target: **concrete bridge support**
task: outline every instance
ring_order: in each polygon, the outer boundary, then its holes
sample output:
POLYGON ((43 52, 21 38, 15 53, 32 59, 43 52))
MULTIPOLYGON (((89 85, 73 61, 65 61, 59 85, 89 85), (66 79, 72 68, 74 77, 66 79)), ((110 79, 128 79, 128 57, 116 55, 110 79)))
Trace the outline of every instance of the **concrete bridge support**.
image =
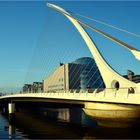
POLYGON ((15 103, 8 103, 8 109, 9 117, 9 121, 14 121, 15 117, 15 103))

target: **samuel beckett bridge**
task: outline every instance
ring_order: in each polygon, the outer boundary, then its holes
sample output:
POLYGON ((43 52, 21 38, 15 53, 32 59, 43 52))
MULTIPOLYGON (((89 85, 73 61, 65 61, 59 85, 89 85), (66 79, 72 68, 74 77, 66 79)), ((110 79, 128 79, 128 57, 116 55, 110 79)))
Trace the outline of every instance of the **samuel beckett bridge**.
POLYGON ((119 74, 109 66, 101 55, 93 41, 86 31, 83 26, 85 26, 104 36, 129 50, 136 58, 136 59, 140 60, 140 51, 127 44, 111 36, 110 35, 75 17, 74 17, 72 13, 65 10, 58 6, 51 4, 47 4, 49 7, 54 9, 63 14, 67 18, 69 19, 79 32, 83 39, 86 43, 95 61, 105 85, 105 88, 97 89, 92 90, 92 89, 83 90, 79 89, 71 90, 64 90, 60 92, 52 92, 30 93, 23 93, 11 95, 1 96, 0 98, 0 102, 9 104, 9 113, 15 113, 15 104, 20 102, 25 104, 31 102, 38 103, 38 102, 55 104, 55 103, 63 105, 64 108, 66 104, 67 105, 77 105, 81 106, 86 114, 92 118, 96 118, 98 120, 104 120, 108 119, 117 121, 122 120, 125 122, 134 122, 139 120, 140 116, 140 82, 134 82, 124 77, 119 74))

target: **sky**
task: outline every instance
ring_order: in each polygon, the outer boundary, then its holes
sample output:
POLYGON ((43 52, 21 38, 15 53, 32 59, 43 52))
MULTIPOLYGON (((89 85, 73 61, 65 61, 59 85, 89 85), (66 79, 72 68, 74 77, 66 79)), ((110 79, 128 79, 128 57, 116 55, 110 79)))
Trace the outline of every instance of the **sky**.
MULTIPOLYGON (((0 70, 0 92, 13 92, 21 90, 23 85, 26 83, 32 83, 35 81, 41 81, 46 78, 58 67, 60 62, 65 63, 71 62, 78 58, 83 57, 92 57, 92 56, 85 43, 81 37, 78 32, 69 20, 61 14, 54 10, 46 6, 47 2, 55 4, 68 10, 74 12, 99 20, 135 33, 140 35, 140 27, 139 29, 140 21, 140 2, 138 1, 92 1, 0 1, 0 70)), ((92 31, 85 27, 88 32, 94 41, 97 47, 109 65, 119 73, 125 75, 128 69, 133 70, 136 74, 140 74, 140 61, 136 60, 132 54, 126 49, 109 40, 93 31, 92 31)), ((80 18, 85 21, 132 46, 140 50, 140 38, 115 30, 85 19, 80 18)))

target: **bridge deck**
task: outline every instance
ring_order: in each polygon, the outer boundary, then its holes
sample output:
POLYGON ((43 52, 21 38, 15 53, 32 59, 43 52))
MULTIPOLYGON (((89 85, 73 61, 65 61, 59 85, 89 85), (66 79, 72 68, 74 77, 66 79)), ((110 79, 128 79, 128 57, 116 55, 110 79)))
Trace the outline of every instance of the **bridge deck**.
POLYGON ((45 102, 50 101, 69 102, 73 102, 75 103, 82 104, 85 102, 101 102, 116 103, 131 104, 135 104, 140 105, 140 93, 138 92, 132 93, 128 93, 128 89, 127 88, 123 88, 123 89, 116 90, 112 89, 96 90, 95 89, 93 93, 84 92, 83 94, 82 92, 76 93, 76 91, 72 93, 70 91, 65 93, 64 92, 60 93, 26 93, 16 94, 12 95, 0 96, 0 100, 6 100, 23 101, 39 101, 39 100, 43 102, 44 100, 45 102))

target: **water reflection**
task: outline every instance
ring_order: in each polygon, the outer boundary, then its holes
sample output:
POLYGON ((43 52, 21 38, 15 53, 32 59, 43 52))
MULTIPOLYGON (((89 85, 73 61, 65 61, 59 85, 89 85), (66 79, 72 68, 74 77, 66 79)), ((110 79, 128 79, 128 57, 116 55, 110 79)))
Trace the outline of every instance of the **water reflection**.
POLYGON ((48 108, 44 108, 40 110, 39 113, 42 114, 51 119, 53 119, 63 122, 69 122, 75 124, 82 124, 83 121, 82 120, 84 119, 83 112, 81 108, 62 108, 56 109, 48 108))
POLYGON ((39 139, 43 138, 48 139, 62 139, 62 138, 66 139, 70 138, 71 139, 76 138, 74 139, 83 138, 84 134, 85 128, 77 125, 72 125, 69 123, 68 122, 70 119, 69 110, 65 109, 57 109, 59 110, 53 109, 55 110, 48 109, 48 112, 45 108, 45 111, 32 112, 18 112, 16 115, 16 119, 15 123, 16 127, 20 129, 24 134, 28 135, 26 138, 36 139, 35 138, 39 139), (61 120, 64 118, 64 119, 62 122, 61 120))
POLYGON ((67 109, 58 109, 58 117, 57 117, 59 120, 69 122, 70 120, 70 116, 69 109, 65 108, 67 109))
POLYGON ((10 138, 12 139, 17 138, 17 135, 21 135, 28 139, 80 139, 129 139, 140 138, 139 127, 139 126, 132 127, 128 128, 119 128, 103 127, 97 126, 97 124, 95 121, 91 120, 83 113, 82 109, 76 108, 70 108, 72 109, 64 108, 55 109, 49 108, 43 108, 41 109, 33 110, 22 109, 18 112, 16 114, 15 122, 9 122, 9 126, 7 126, 3 129, 8 132, 10 138), (17 132, 18 129, 18 134, 17 132))
POLYGON ((20 133, 19 132, 16 128, 15 125, 15 123, 9 122, 8 121, 7 117, 0 113, 0 138, 1 140, 8 139, 13 139, 11 140, 20 139, 24 139, 23 135, 20 133))
POLYGON ((64 109, 53 109, 49 108, 51 109, 43 109, 33 112, 27 111, 29 112, 21 112, 16 115, 17 116, 16 121, 16 125, 21 129, 28 134, 28 138, 58 138, 63 139, 61 138, 70 139, 74 138, 77 139, 86 139, 93 138, 91 139, 98 138, 100 139, 105 138, 140 138, 140 135, 137 127, 129 128, 111 128, 97 126, 95 121, 91 120, 83 113, 82 109, 78 108, 64 109))
POLYGON ((11 123, 9 123, 9 127, 8 131, 9 133, 8 132, 9 135, 10 140, 11 138, 15 138, 15 125, 11 123))

